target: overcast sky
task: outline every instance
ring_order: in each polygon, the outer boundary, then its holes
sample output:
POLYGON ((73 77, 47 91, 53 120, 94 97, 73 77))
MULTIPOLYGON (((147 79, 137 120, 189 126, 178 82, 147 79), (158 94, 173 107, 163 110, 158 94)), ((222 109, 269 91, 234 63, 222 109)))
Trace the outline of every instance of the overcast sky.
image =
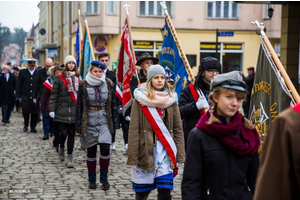
POLYGON ((0 0, 0 20, 1 26, 4 26, 9 27, 11 32, 14 32, 14 28, 23 28, 28 33, 31 28, 33 23, 35 26, 38 22, 39 18, 39 11, 38 5, 39 1, 2 1, 0 0))

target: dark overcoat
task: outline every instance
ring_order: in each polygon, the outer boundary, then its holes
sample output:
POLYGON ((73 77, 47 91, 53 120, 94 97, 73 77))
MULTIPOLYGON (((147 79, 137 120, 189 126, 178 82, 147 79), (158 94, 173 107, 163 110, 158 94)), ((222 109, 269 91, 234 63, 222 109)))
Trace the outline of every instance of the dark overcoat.
POLYGON ((28 69, 29 68, 27 68, 20 71, 17 81, 16 93, 18 98, 21 98, 22 113, 26 114, 29 113, 34 114, 38 114, 38 108, 37 104, 33 103, 33 92, 35 83, 37 76, 37 70, 34 71, 33 75, 31 75, 28 69))
POLYGON ((0 74, 0 103, 3 104, 14 104, 15 102, 14 92, 16 89, 16 77, 11 73, 9 73, 9 78, 7 83, 5 76, 4 78, 4 74, 0 74))
POLYGON ((37 70, 37 77, 34 88, 34 95, 33 95, 36 100, 39 95, 40 100, 41 99, 43 92, 44 87, 43 83, 45 82, 47 77, 48 77, 47 72, 48 71, 44 68, 37 70))

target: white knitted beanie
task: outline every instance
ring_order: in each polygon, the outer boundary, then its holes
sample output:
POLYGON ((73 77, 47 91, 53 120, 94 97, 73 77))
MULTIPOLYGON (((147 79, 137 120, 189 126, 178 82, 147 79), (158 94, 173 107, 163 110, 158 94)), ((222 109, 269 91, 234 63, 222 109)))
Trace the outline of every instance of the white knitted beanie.
POLYGON ((75 62, 76 65, 76 60, 73 56, 69 55, 65 57, 64 63, 65 67, 67 63, 71 61, 75 62))

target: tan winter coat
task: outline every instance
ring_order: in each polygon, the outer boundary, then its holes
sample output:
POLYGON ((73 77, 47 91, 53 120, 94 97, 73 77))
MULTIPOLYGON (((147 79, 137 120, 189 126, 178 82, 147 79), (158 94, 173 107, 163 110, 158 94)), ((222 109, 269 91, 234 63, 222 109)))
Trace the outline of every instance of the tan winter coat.
POLYGON ((300 127, 299 123, 300 113, 293 109, 286 109, 278 115, 269 128, 265 140, 260 158, 260 165, 256 181, 254 200, 300 200, 300 127))
MULTIPOLYGON (((147 170, 154 170, 154 157, 153 153, 154 149, 153 130, 144 114, 143 113, 138 102, 134 99, 131 112, 131 118, 129 130, 129 137, 127 153, 128 158, 127 161, 127 165, 136 165, 140 168, 147 170)), ((177 148, 176 163, 182 163, 185 161, 184 142, 183 132, 181 119, 178 104, 174 104, 165 109, 166 113, 166 119, 165 123, 175 143, 177 148)), ((173 163, 170 157, 168 156, 169 161, 171 169, 175 169, 173 163)))

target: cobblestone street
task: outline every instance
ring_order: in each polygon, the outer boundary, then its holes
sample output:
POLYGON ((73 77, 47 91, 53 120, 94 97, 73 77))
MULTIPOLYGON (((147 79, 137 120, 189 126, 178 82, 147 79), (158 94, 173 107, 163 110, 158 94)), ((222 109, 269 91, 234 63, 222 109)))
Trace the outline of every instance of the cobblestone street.
MULTIPOLYGON (((88 188, 88 174, 86 164, 86 152, 80 149, 79 140, 79 136, 75 136, 75 142, 73 155, 74 159, 74 168, 67 168, 65 162, 59 161, 58 156, 52 144, 53 136, 46 140, 42 140, 43 135, 42 122, 38 123, 37 127, 38 133, 30 133, 30 126, 28 132, 23 132, 23 121, 22 114, 13 110, 11 118, 11 123, 4 125, 1 121, 0 130, 0 146, 1 150, 0 161, 0 189, 1 187, 0 199, 53 199, 57 200, 74 199, 134 199, 134 192, 132 188, 130 172, 130 167, 126 165, 126 160, 125 147, 122 136, 121 130, 117 130, 116 141, 116 150, 111 152, 111 156, 108 179, 111 186, 109 190, 105 191, 101 189, 101 185, 99 182, 99 147, 97 154, 97 188, 94 190, 88 188), (7 193, 3 193, 8 190, 24 190, 28 194, 7 193)), ((180 189, 183 167, 180 167, 179 174, 176 178, 175 187, 172 193, 172 199, 181 199, 181 194, 180 189)), ((151 192, 148 199, 156 199, 157 190, 151 192)))

